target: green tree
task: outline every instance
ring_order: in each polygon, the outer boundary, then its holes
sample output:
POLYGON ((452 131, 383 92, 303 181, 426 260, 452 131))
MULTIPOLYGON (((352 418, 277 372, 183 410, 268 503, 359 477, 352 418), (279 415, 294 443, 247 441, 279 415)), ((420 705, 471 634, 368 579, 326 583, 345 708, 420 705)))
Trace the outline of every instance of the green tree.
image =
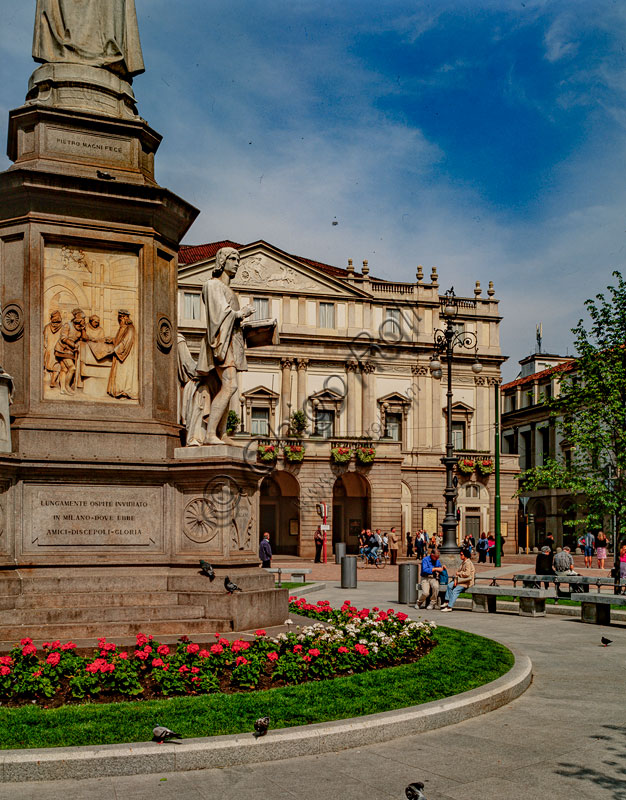
POLYGON ((619 272, 613 272, 617 285, 608 287, 606 295, 600 294, 584 303, 590 318, 587 327, 582 319, 573 330, 578 356, 573 368, 564 370, 559 379, 559 392, 547 402, 560 439, 568 446, 570 455, 562 459, 548 459, 545 464, 524 472, 521 477, 521 492, 547 486, 567 490, 583 511, 585 524, 590 527, 601 528, 607 516, 615 519, 618 543, 623 540, 626 530, 626 282, 619 272))

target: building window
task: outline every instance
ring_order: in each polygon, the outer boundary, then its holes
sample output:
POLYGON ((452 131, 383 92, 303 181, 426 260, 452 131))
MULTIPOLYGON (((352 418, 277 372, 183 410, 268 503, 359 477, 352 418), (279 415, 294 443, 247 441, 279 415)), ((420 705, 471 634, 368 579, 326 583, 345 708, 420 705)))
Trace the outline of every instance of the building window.
POLYGON ((322 438, 329 439, 334 436, 334 432, 335 412, 332 410, 318 409, 316 412, 317 432, 322 438))
POLYGON ((319 309, 319 328, 334 329, 335 327, 335 304, 333 303, 320 302, 319 309))
POLYGON ((476 498, 480 497, 480 487, 474 484, 466 485, 466 498, 476 498))
POLYGON ((260 297, 253 297, 253 304, 255 309, 255 313, 252 317, 253 320, 265 320, 269 318, 269 299, 260 297))
POLYGON ((463 422, 458 422, 452 421, 452 441, 454 450, 461 451, 465 449, 466 445, 465 441, 466 435, 466 424, 463 422))
POLYGON ((402 441, 402 413, 388 413, 385 415, 386 429, 385 433, 386 437, 398 442, 402 441))
POLYGON ((395 341, 400 340, 402 335, 401 316, 401 312, 399 308, 393 308, 387 307, 385 310, 385 319, 383 323, 383 336, 395 341))
POLYGON ((201 294, 184 292, 183 295, 184 304, 183 309, 183 317, 187 320, 201 320, 201 294))
POLYGON ((508 401, 509 399, 509 411, 515 411, 516 409, 516 401, 517 399, 515 394, 509 396, 508 401))
POLYGON ((515 433, 504 433, 503 436, 503 452, 507 454, 517 454, 516 446, 515 441, 515 433))
POLYGON ((251 432, 253 436, 269 436, 269 418, 270 412, 268 408, 253 407, 251 410, 251 432))

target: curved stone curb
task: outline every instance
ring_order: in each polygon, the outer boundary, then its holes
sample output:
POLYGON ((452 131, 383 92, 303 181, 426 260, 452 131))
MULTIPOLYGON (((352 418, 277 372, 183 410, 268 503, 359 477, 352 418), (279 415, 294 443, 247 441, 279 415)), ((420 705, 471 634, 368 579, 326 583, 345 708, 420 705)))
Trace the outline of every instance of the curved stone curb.
POLYGON ((161 745, 150 742, 145 743, 7 751, 0 756, 0 782, 44 781, 170 772, 226 767, 327 753, 373 744, 454 724, 493 710, 508 703, 522 694, 532 681, 532 663, 527 656, 506 645, 515 655, 515 665, 503 676, 489 684, 445 699, 407 708, 361 717, 270 731, 265 737, 256 739, 250 734, 242 734, 191 739, 161 745))

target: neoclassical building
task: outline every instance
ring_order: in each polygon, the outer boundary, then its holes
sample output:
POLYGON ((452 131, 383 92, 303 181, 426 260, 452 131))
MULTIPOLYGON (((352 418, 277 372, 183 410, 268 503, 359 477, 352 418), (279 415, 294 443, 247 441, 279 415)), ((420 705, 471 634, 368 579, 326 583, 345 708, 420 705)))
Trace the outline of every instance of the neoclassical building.
MULTIPOLYGON (((429 365, 442 302, 436 267, 426 277, 420 265, 414 283, 389 282, 371 276, 366 260, 358 272, 350 260, 344 269, 289 254, 261 240, 245 245, 224 241, 179 248, 179 332, 185 336, 192 355, 197 356, 205 324, 200 287, 211 275, 217 249, 229 245, 240 250, 241 266, 233 283, 242 304, 254 303, 257 319, 277 319, 281 344, 248 349, 249 372, 240 373, 241 385, 232 407, 242 418, 238 438, 257 439, 263 445, 273 444, 280 456, 261 488, 260 529, 270 531, 276 553, 310 556, 314 552, 313 535, 320 521, 315 504, 327 502, 333 542, 344 541, 353 552, 361 528, 439 531, 444 514, 443 493, 445 474, 441 461, 446 439, 446 380, 432 377, 429 365), (302 462, 289 462, 284 455, 291 413, 303 410, 308 424, 301 443, 306 450, 302 462), (361 445, 375 448, 374 462, 362 466, 353 456, 347 464, 334 463, 330 450, 361 445)), ((478 281, 469 296, 458 298, 457 329, 477 335, 477 353, 484 370, 477 376, 471 368, 477 354, 466 349, 454 353, 452 428, 456 451, 468 460, 493 460, 495 412, 503 357, 499 346, 500 317, 492 283, 484 296, 478 281)), ((459 537, 492 529, 494 522, 494 475, 458 474, 459 537)), ((501 456, 503 533, 513 546, 516 539, 515 475, 519 472, 517 455, 511 454, 501 456)))

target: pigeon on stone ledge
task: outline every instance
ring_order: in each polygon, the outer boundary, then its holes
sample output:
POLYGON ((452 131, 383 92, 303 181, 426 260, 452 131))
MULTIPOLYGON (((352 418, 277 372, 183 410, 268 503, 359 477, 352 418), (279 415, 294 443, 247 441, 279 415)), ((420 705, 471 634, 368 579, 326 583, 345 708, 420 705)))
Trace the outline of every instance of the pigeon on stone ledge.
POLYGON ((242 591, 240 587, 238 587, 235 583, 231 582, 227 575, 224 580, 224 586, 227 592, 230 594, 234 593, 236 591, 242 591))
POLYGON ((254 723, 254 728, 255 732, 254 734, 255 738, 263 736, 267 733, 270 723, 270 716, 266 716, 256 720, 254 723))
POLYGON ((424 784, 421 782, 415 782, 406 787, 405 791, 406 797, 410 800, 427 800, 422 790, 424 789, 424 784))
POLYGON ((601 638, 601 642, 604 647, 606 647, 613 642, 609 639, 603 636, 601 638))
POLYGON ((164 726, 156 726, 153 730, 153 740, 161 743, 175 738, 178 739, 182 739, 182 735, 173 731, 168 728, 164 726))
POLYGON ((210 582, 211 582, 215 579, 215 575, 213 567, 205 560, 200 559, 201 573, 209 578, 210 582))

